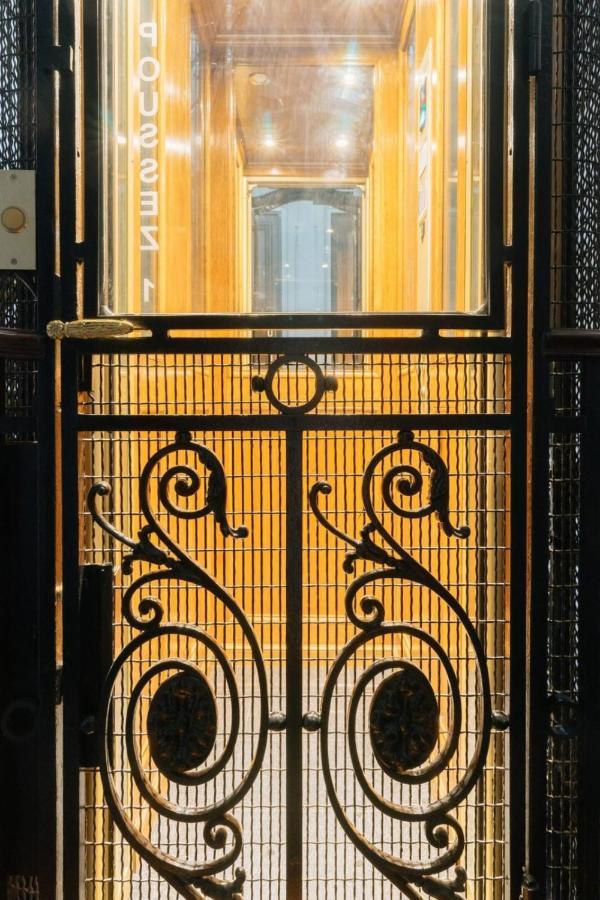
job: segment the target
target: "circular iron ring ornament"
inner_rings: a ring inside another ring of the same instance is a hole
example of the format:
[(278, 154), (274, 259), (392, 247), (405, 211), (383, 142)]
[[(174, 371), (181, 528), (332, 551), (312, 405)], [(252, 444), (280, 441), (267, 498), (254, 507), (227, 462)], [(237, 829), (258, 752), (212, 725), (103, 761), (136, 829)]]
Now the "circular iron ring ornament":
[[(304, 414), (312, 411), (318, 406), (327, 391), (336, 391), (338, 387), (338, 380), (333, 376), (326, 376), (321, 368), (315, 360), (308, 356), (301, 355), (281, 356), (272, 362), (265, 377), (255, 376), (252, 380), (252, 389), (258, 393), (265, 393), (270, 403), (280, 412), (284, 414)], [(295, 364), (302, 366), (312, 372), (315, 382), (314, 393), (306, 402), (294, 405), (286, 404), (276, 396), (273, 387), (275, 379), (281, 369)]]
[(147, 718), (147, 730), (151, 755), (159, 770), (169, 777), (186, 774), (202, 765), (209, 757), (215, 745), (217, 734), (218, 715), (214, 694), (206, 678), (199, 672), (192, 673), (181, 672), (172, 676), (161, 684), (151, 701)]
[(377, 761), (385, 773), (395, 780), (401, 780), (404, 774), (425, 764), (435, 750), (439, 736), (439, 709), (436, 697), (429, 681), (418, 668), (405, 664), (401, 670), (385, 678), (376, 689), (370, 705), (369, 722), (371, 744)]

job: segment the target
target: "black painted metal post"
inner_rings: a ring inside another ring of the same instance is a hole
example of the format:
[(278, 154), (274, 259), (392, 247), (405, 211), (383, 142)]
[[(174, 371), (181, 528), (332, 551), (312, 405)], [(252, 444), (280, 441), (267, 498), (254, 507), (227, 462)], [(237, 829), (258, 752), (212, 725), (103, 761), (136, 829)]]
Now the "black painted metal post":
[(286, 704), (287, 731), (286, 736), (286, 792), (287, 894), (288, 900), (300, 900), (302, 893), (302, 841), (303, 837), (302, 790), (302, 606), (303, 580), (302, 564), (303, 554), (303, 494), (302, 433), (294, 429), (287, 434), (286, 443)]
[(64, 897), (78, 897), (80, 888), (80, 858), (81, 854), (79, 818), (80, 715), (79, 708), (80, 625), (79, 620), (79, 558), (78, 435), (76, 426), (77, 404), (77, 367), (78, 355), (66, 343), (61, 347), (62, 355), (62, 443), (60, 450), (62, 477), (61, 494), (62, 498), (63, 652), (64, 677), (63, 706), (63, 800), (64, 820), (62, 829)]

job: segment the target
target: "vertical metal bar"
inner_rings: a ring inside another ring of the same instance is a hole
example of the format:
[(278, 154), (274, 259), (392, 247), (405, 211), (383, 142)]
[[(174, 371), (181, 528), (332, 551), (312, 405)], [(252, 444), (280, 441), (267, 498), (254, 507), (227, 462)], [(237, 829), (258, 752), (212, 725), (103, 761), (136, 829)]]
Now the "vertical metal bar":
[(84, 257), (84, 315), (94, 317), (98, 315), (99, 233), (102, 198), (100, 196), (100, 141), (101, 117), (99, 92), (100, 88), (99, 3), (92, 0), (83, 4), (83, 72), (85, 93), (84, 98)]
[(80, 893), (79, 771), (80, 725), (79, 702), (79, 560), (78, 443), (75, 423), (77, 411), (77, 374), (78, 354), (65, 342), (62, 346), (62, 418), (61, 441), (61, 475), (60, 494), (62, 503), (63, 653), (63, 811), (62, 833), (64, 862), (63, 880), (65, 897), (78, 898)]
[(303, 544), (303, 490), (302, 431), (289, 431), (286, 438), (286, 715), (287, 722), (286, 741), (286, 790), (287, 856), (286, 875), (288, 900), (300, 900), (302, 893), (303, 816), (302, 809), (302, 642)]
[[(524, 623), (526, 641), (525, 780), (526, 811), (524, 872), (526, 885), (541, 898), (545, 895), (546, 840), (547, 653), (548, 542), (549, 502), (549, 465), (550, 375), (548, 365), (541, 355), (541, 337), (549, 322), (551, 222), (551, 111), (552, 107), (551, 4), (546, 2), (543, 12), (541, 73), (530, 84), (530, 134), (533, 151), (530, 166), (530, 231), (534, 238), (530, 264), (528, 316), (522, 325), (527, 354), (521, 365), (528, 384), (523, 422), (526, 428), (527, 454), (527, 481), (522, 486), (527, 518), (526, 553), (521, 565), (525, 573), (526, 619)], [(515, 359), (515, 368), (519, 372), (520, 359)]]
[[(60, 197), (59, 201), (60, 283), (59, 308), (56, 312), (59, 318), (70, 320), (77, 318), (76, 255), (77, 165), (76, 152), (77, 140), (76, 117), (76, 99), (75, 80), (72, 72), (62, 71), (58, 74), (59, 82), (57, 119), (58, 117), (57, 144), (59, 188)], [(76, 47), (76, 30), (75, 7), (78, 0), (58, 0), (58, 43), (65, 50)]]
[[(526, 791), (529, 763), (527, 747), (528, 667), (530, 663), (527, 644), (528, 611), (523, 601), (527, 591), (527, 565), (530, 535), (527, 528), (529, 466), (527, 424), (529, 379), (528, 364), (531, 349), (528, 345), (528, 298), (531, 294), (529, 259), (533, 234), (532, 207), (533, 201), (532, 188), (533, 160), (530, 154), (531, 104), (531, 84), (528, 74), (528, 49), (526, 22), (529, 0), (515, 0), (510, 4), (514, 18), (511, 25), (514, 54), (513, 69), (507, 73), (513, 84), (513, 103), (514, 131), (511, 151), (513, 159), (512, 208), (512, 248), (510, 273), (513, 346), (511, 388), (511, 405), (513, 421), (511, 444), (511, 574), (510, 611), (511, 631), (510, 654), (510, 734), (509, 738), (510, 778), (510, 897), (518, 897), (527, 855)], [(530, 205), (522, 202), (529, 195)]]
[(501, 328), (505, 325), (506, 313), (504, 274), (505, 256), (504, 244), (505, 192), (501, 189), (495, 173), (506, 172), (505, 157), (505, 103), (507, 79), (506, 70), (506, 10), (509, 4), (501, 3), (490, 3), (487, 8), (488, 22), (487, 47), (487, 102), (489, 106), (486, 120), (487, 140), (486, 154), (487, 206), (487, 287), (490, 305), (489, 312), (496, 328)]

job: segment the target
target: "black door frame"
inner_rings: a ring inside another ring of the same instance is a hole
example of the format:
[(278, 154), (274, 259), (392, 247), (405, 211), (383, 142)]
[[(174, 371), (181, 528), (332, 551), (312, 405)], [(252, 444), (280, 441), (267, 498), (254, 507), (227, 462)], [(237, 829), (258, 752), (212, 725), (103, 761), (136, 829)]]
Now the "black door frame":
[[(503, 296), (508, 271), (512, 286), (512, 336), (442, 337), (440, 329), (465, 327), (464, 319), (442, 316), (434, 322), (422, 316), (402, 316), (403, 327), (418, 329), (413, 337), (400, 338), (336, 339), (266, 338), (250, 340), (255, 353), (354, 352), (378, 349), (382, 352), (433, 352), (501, 351), (511, 355), (515, 372), (525, 372), (527, 323), (529, 214), (523, 201), (529, 190), (530, 45), (528, 27), (529, 0), (515, 0), (514, 29), (507, 29), (507, 46), (514, 38), (509, 61), (514, 73), (512, 101), (514, 121), (513, 143), (507, 154), (509, 171), (509, 204), (513, 211), (511, 246), (497, 245), (494, 283)], [(525, 862), (525, 715), (524, 690), (526, 650), (525, 577), (526, 545), (526, 379), (514, 377), (512, 387), (513, 474), (511, 496), (514, 527), (512, 565), (513, 626), (511, 678), (511, 759), (520, 761), (511, 771), (511, 884), (520, 886)], [(97, 33), (93, 16), (84, 20), (85, 70), (92, 96), (85, 113), (88, 154), (85, 174), (86, 190), (91, 190), (82, 244), (75, 231), (75, 179), (61, 181), (61, 249), (63, 292), (62, 320), (77, 319), (74, 278), (79, 260), (88, 268), (85, 314), (95, 316), (95, 283), (98, 234), (94, 213), (97, 195), (97, 106), (93, 95), (97, 85)], [(64, 705), (64, 805), (65, 881), (66, 896), (77, 896), (79, 873), (72, 864), (79, 850), (79, 824), (72, 811), (79, 808), (78, 749), (80, 733), (77, 687), (79, 625), (77, 607), (79, 584), (77, 553), (72, 541), (65, 546), (64, 571), (65, 612), (64, 625), (65, 654)], [(72, 474), (77, 468), (76, 434), (84, 425), (77, 411), (77, 385), (81, 383), (82, 362), (90, 353), (115, 352), (114, 341), (64, 341), (62, 352), (63, 379), (62, 418), (64, 441), (62, 450), (64, 534), (73, 534), (79, 510)], [(171, 344), (173, 331), (199, 327), (197, 318), (181, 316), (152, 318), (134, 317), (135, 324), (149, 328), (151, 337), (129, 339), (128, 350), (147, 352), (163, 350)], [(75, 100), (73, 79), (63, 79), (61, 91), (61, 167), (64, 172), (75, 172)], [(239, 351), (243, 338), (176, 338), (177, 352), (200, 352)], [(243, 321), (215, 315), (210, 327), (291, 327), (289, 319), (263, 322), (255, 316)], [(75, 19), (72, 0), (63, 0), (61, 27), (62, 43), (75, 45)], [(494, 171), (503, 171), (502, 142), (493, 145)], [(181, 427), (180, 417), (161, 417), (161, 427), (178, 431)], [(497, 304), (487, 327), (501, 327)], [(496, 53), (494, 57), (496, 81), (505, 64)], [(372, 326), (373, 321), (352, 320), (349, 327)], [(540, 827), (537, 815), (528, 823), (532, 832)], [(399, 324), (396, 318), (377, 323), (382, 327)], [(321, 328), (327, 325), (320, 317), (310, 325)], [(504, 120), (504, 113), (497, 110), (495, 124)], [(484, 320), (476, 319), (472, 325), (480, 331)], [(505, 205), (498, 190), (495, 200)], [(498, 15), (500, 3), (491, 4)]]
[[(545, 339), (549, 359), (595, 356), (597, 349), (564, 334), (547, 335), (548, 275), (548, 238), (551, 148), (551, 3), (543, 0), (544, 50), (540, 76), (532, 59), (527, 15), (538, 3), (515, 0), (514, 48), (514, 131), (512, 195), (515, 212), (512, 242), (503, 254), (512, 274), (512, 338), (485, 338), (485, 347), (502, 346), (511, 353), (515, 372), (526, 373), (529, 361), (535, 360), (530, 382), (538, 387), (537, 393), (528, 397), (525, 377), (513, 379), (514, 474), (512, 488), (512, 510), (516, 525), (513, 556), (513, 701), (511, 740), (515, 758), (523, 758), (527, 732), (529, 767), (512, 772), (511, 793), (513, 857), (511, 865), (513, 885), (520, 883), (523, 867), (537, 885), (543, 884), (546, 859), (545, 832), (545, 736), (548, 728), (545, 589), (547, 582), (548, 531), (543, 525), (548, 515), (548, 436), (556, 424), (548, 407), (548, 362), (539, 353)], [(80, 146), (76, 92), (79, 24), (74, 0), (58, 0), (56, 24), (53, 0), (37, 0), (38, 245), (41, 312), (38, 331), (50, 318), (77, 319), (76, 274), (82, 259), (92, 272), (98, 243), (94, 240), (93, 201), (87, 205), (86, 235), (77, 227), (76, 173)], [(41, 524), (41, 588), (36, 614), (43, 639), (39, 652), (40, 721), (37, 764), (43, 793), (19, 804), (29, 817), (37, 807), (36, 821), (44, 824), (37, 844), (38, 870), (50, 898), (54, 876), (56, 822), (53, 755), (55, 686), (52, 513), (52, 353), (46, 346), (39, 394), (40, 440), (44, 458), (40, 465), (40, 492), (36, 514)], [(65, 896), (71, 896), (79, 874), (73, 872), (73, 849), (79, 846), (79, 824), (72, 814), (78, 794), (77, 760), (80, 733), (74, 675), (79, 664), (78, 619), (73, 599), (78, 596), (77, 559), (65, 554), (64, 610), (65, 678), (62, 698), (64, 757), (63, 819), (60, 824)], [(74, 459), (71, 439), (76, 433), (76, 394), (82, 354), (90, 352), (90, 345), (63, 347), (63, 474), (68, 474)], [(377, 344), (395, 350), (464, 350), (467, 339), (439, 337), (438, 324), (420, 337), (386, 340)], [(595, 493), (586, 494), (587, 521), (586, 542), (588, 588), (593, 591)], [(228, 349), (227, 339), (181, 339), (177, 344), (179, 351)], [(597, 416), (591, 403), (587, 408), (589, 444), (586, 484), (593, 484), (593, 436), (597, 431)], [(582, 771), (592, 771), (591, 749), (598, 730), (594, 716), (587, 727)], [(530, 227), (534, 211), (537, 215), (535, 268), (528, 274)], [(76, 496), (64, 494), (63, 522), (72, 524), (77, 508)], [(535, 194), (530, 176), (529, 137), (536, 121)], [(531, 546), (531, 576), (533, 584), (528, 611), (516, 602), (527, 595), (526, 561)], [(154, 336), (143, 344), (144, 350), (157, 349), (167, 335), (154, 321)], [(301, 351), (299, 339), (265, 345), (265, 349)], [(60, 263), (55, 266), (54, 249), (48, 238), (58, 220)], [(591, 615), (585, 645), (593, 652), (598, 619)], [(60, 216), (54, 207), (54, 175), (59, 172)], [(58, 105), (60, 136), (55, 135), (49, 111)], [(525, 529), (528, 479), (530, 483), (530, 539)], [(93, 55), (85, 55), (88, 84), (93, 84)], [(529, 717), (526, 721), (522, 684), (527, 674)], [(583, 680), (593, 699), (595, 677), (591, 671)], [(586, 363), (586, 378), (594, 383), (597, 363)], [(584, 808), (595, 811), (595, 794), (587, 791)], [(87, 106), (88, 130), (95, 125), (94, 106)], [(592, 872), (596, 871), (595, 850), (585, 851)], [(87, 16), (83, 41), (95, 40)], [(534, 439), (527, 452), (527, 415)], [(112, 344), (99, 342), (93, 348), (109, 350)], [(191, 322), (181, 318), (174, 325), (187, 328)], [(524, 214), (524, 197), (530, 196), (528, 215)], [(94, 171), (93, 152), (85, 171)], [(527, 815), (522, 801), (527, 788)], [(594, 848), (593, 829), (587, 843)], [(93, 197), (93, 179), (86, 184)], [(349, 339), (348, 352), (358, 347)], [(405, 324), (423, 326), (421, 319)], [(561, 428), (580, 424), (560, 422)]]

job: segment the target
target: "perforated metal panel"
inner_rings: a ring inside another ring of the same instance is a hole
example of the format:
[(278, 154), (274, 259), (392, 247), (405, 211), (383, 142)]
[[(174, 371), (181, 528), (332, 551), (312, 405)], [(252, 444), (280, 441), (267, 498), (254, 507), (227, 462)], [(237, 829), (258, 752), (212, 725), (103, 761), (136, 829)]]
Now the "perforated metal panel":
[[(37, 161), (36, 52), (36, 25), (34, 0), (7, 0), (0, 5), (0, 170), (35, 170)], [(37, 281), (34, 272), (0, 271), (0, 329), (35, 331), (37, 323)], [(9, 419), (32, 415), (32, 405), (37, 379), (37, 364), (22, 359), (0, 359), (0, 418)], [(17, 420), (14, 431), (8, 435), (10, 440), (30, 439), (32, 435), (21, 431)]]
[[(582, 479), (582, 459), (589, 437), (576, 427), (565, 433), (551, 429), (547, 451), (549, 483), (547, 686), (550, 704), (549, 736), (547, 741), (546, 876), (547, 896), (561, 900), (575, 900), (580, 897), (583, 860), (581, 845), (583, 824), (580, 813), (583, 791), (581, 765), (582, 744), (578, 724), (581, 720), (582, 636), (582, 497), (586, 487)], [(554, 0), (552, 28), (552, 203), (551, 286), (549, 326), (555, 329), (591, 330), (600, 328), (600, 70), (600, 4), (595, 0)], [(584, 396), (584, 363), (575, 360), (550, 363), (549, 403), (554, 414), (576, 423), (594, 399)]]
[(552, 327), (600, 328), (600, 232), (598, 225), (600, 214), (600, 60), (600, 3), (596, 0), (555, 0), (553, 23), (553, 198)]

